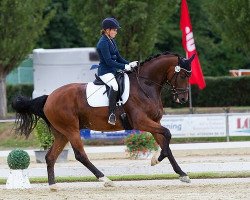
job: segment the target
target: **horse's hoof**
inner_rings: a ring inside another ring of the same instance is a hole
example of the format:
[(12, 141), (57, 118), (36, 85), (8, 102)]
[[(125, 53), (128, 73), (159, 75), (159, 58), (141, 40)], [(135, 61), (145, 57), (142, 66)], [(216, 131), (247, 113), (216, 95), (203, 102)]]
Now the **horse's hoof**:
[(104, 185), (104, 187), (115, 187), (114, 183), (111, 181), (107, 182), (105, 182)]
[(50, 191), (55, 192), (59, 190), (58, 186), (55, 184), (51, 184), (53, 185), (49, 185)]
[(153, 166), (159, 163), (161, 162), (159, 160), (158, 162), (159, 155), (160, 157), (160, 153), (158, 150), (153, 156), (151, 160), (151, 166)]
[(104, 187), (114, 187), (115, 186), (113, 182), (108, 178), (105, 176), (103, 177), (102, 177), (98, 179), (100, 182), (104, 182)]
[(190, 176), (185, 175), (187, 176), (181, 176), (179, 177), (180, 181), (188, 183), (192, 182), (191, 181), (189, 177)]

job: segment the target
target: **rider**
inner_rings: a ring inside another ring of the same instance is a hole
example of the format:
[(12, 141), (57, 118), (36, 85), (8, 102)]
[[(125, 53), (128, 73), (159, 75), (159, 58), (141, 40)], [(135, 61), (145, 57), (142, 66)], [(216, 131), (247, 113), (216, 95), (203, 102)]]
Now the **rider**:
[(121, 57), (114, 39), (117, 33), (117, 31), (120, 27), (118, 21), (114, 18), (105, 18), (102, 22), (101, 36), (97, 45), (97, 51), (99, 55), (100, 61), (98, 69), (98, 75), (102, 80), (105, 83), (110, 87), (109, 100), (109, 114), (108, 123), (115, 125), (116, 119), (115, 112), (116, 104), (118, 93), (118, 85), (115, 76), (118, 70), (126, 70), (128, 71), (137, 66), (138, 61), (130, 62)]

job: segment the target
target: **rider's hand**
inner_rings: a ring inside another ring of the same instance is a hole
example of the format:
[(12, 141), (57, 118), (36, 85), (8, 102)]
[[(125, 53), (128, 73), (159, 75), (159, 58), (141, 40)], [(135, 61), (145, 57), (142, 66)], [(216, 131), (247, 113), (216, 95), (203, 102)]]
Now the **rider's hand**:
[(130, 64), (125, 64), (125, 69), (126, 71), (130, 71), (131, 69), (131, 68)]
[(138, 65), (138, 61), (132, 61), (134, 62), (130, 62), (129, 64), (131, 67), (132, 68), (136, 67)]
[(138, 65), (138, 61), (134, 61), (132, 62), (128, 63), (130, 64), (125, 64), (125, 70), (130, 71), (130, 70)]

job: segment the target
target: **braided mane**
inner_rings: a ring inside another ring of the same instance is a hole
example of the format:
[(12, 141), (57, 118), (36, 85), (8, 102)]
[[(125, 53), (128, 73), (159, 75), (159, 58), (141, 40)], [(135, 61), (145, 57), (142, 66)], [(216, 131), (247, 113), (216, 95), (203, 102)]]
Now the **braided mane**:
[(167, 51), (159, 54), (157, 54), (148, 58), (142, 62), (140, 63), (140, 67), (141, 66), (150, 61), (153, 59), (154, 59), (162, 55), (173, 55), (178, 57), (182, 57), (178, 54)]

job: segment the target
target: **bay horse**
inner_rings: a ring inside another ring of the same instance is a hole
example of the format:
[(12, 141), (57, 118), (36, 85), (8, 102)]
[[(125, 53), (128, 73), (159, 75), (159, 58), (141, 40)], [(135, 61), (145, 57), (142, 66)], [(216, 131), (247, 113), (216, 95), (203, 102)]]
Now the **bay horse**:
[[(55, 161), (68, 142), (70, 142), (74, 152), (76, 160), (80, 162), (92, 172), (100, 182), (104, 182), (104, 186), (113, 186), (113, 182), (94, 166), (88, 158), (84, 150), (84, 145), (80, 135), (80, 129), (88, 129), (100, 131), (113, 131), (124, 130), (120, 121), (114, 126), (107, 123), (108, 111), (108, 107), (101, 107), (95, 108), (88, 105), (86, 98), (86, 84), (82, 83), (72, 83), (61, 87), (55, 90), (49, 95), (45, 95), (32, 99), (18, 95), (12, 102), (12, 106), (16, 113), (16, 131), (28, 137), (36, 125), (39, 118), (44, 119), (52, 132), (54, 136), (54, 141), (45, 158), (47, 166), (48, 182), (51, 190), (56, 190), (56, 186), (54, 170)], [(130, 93), (128, 101), (122, 106), (127, 114), (129, 123), (133, 129), (146, 131), (151, 133), (162, 150), (151, 159), (151, 166), (155, 165), (162, 161), (166, 156), (169, 160), (174, 170), (179, 176), (181, 181), (186, 182), (190, 182), (188, 175), (180, 168), (173, 155), (169, 146), (171, 138), (171, 134), (169, 130), (161, 125), (160, 121), (163, 115), (163, 107), (161, 99), (161, 92), (165, 83), (170, 84), (172, 93), (173, 100), (178, 103), (184, 103), (188, 101), (189, 78), (191, 74), (191, 65), (194, 55), (189, 59), (186, 59), (177, 54), (166, 52), (154, 56), (141, 63), (130, 72), (128, 74), (130, 81)], [(115, 113), (119, 115), (119, 108)]]

